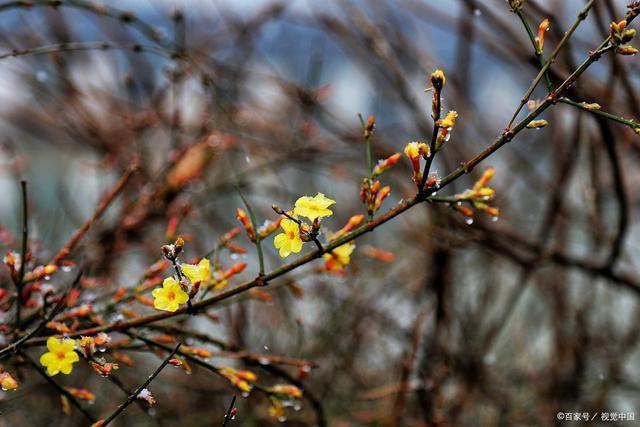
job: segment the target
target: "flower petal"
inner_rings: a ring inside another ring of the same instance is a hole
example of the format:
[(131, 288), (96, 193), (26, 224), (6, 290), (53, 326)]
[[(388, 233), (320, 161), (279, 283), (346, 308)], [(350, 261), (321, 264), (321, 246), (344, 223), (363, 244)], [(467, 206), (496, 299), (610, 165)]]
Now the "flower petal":
[(40, 360), (41, 365), (45, 366), (46, 367), (55, 363), (56, 359), (57, 359), (55, 355), (50, 352), (48, 352), (41, 355)]

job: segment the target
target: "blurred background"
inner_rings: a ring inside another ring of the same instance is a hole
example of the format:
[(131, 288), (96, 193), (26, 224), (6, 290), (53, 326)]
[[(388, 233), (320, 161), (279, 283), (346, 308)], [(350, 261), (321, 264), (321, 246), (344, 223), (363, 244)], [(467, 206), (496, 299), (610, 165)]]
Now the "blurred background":
[[(51, 258), (93, 212), (102, 196), (134, 160), (141, 165), (114, 203), (84, 239), (72, 259), (89, 266), (81, 300), (101, 308), (116, 289), (135, 287), (147, 268), (161, 257), (160, 247), (179, 234), (187, 239), (185, 261), (205, 254), (237, 223), (238, 186), (254, 208), (259, 222), (274, 218), (272, 203), (289, 209), (300, 195), (322, 193), (337, 201), (323, 228), (339, 230), (352, 215), (365, 212), (357, 194), (367, 166), (358, 113), (377, 116), (373, 147), (376, 160), (401, 151), (408, 141), (429, 141), (432, 129), (428, 74), (440, 67), (447, 75), (443, 106), (460, 114), (451, 138), (433, 167), (442, 177), (499, 137), (539, 67), (525, 29), (504, 0), (282, 1), (89, 1), (0, 1), (0, 250), (19, 251), (21, 214), (20, 178), (28, 182), (32, 263), (36, 266)], [(260, 294), (239, 297), (208, 309), (207, 316), (181, 317), (165, 324), (179, 328), (189, 344), (214, 351), (209, 363), (253, 370), (265, 384), (297, 382), (306, 391), (301, 406), (288, 410), (285, 425), (360, 425), (554, 425), (557, 412), (635, 412), (639, 401), (640, 277), (638, 236), (639, 135), (624, 126), (559, 103), (544, 113), (547, 128), (524, 131), (475, 170), (443, 190), (443, 196), (468, 189), (489, 164), (498, 170), (492, 182), (501, 216), (497, 223), (480, 216), (471, 224), (449, 207), (429, 204), (416, 207), (359, 240), (346, 275), (327, 274), (316, 261), (277, 280)], [(194, 365), (191, 375), (169, 367), (150, 387), (158, 402), (152, 409), (133, 404), (113, 425), (211, 426), (220, 424), (234, 391), (226, 381)], [(632, 119), (639, 116), (637, 58), (607, 55), (589, 69), (569, 91), (569, 96)], [(56, 391), (26, 366), (15, 362), (22, 386), (18, 392), (0, 394), (0, 425), (88, 425), (77, 412), (65, 415)], [(550, 78), (556, 86), (608, 35), (610, 21), (624, 19), (627, 1), (598, 0), (552, 68)], [(526, 0), (523, 12), (534, 29), (547, 17), (551, 24), (545, 40), (545, 56), (550, 54), (585, 2)], [(127, 396), (111, 383), (80, 364), (72, 376), (57, 379), (65, 386), (86, 388), (97, 395), (88, 411), (104, 418)], [(132, 368), (122, 363), (115, 375), (126, 388), (135, 389), (161, 360), (141, 345), (120, 350), (136, 362)], [(382, 179), (393, 190), (382, 211), (415, 194), (410, 165), (405, 158)], [(275, 425), (263, 395), (239, 398), (235, 425)], [(220, 250), (217, 259), (225, 269), (240, 260), (250, 265), (230, 286), (257, 274), (257, 256), (245, 235), (233, 240), (248, 253)], [(267, 272), (284, 263), (269, 239), (265, 242)], [(72, 271), (59, 273), (47, 283), (60, 290), (75, 276)], [(134, 299), (127, 307), (137, 313), (154, 312)], [(12, 289), (7, 269), (0, 269), (0, 287)], [(283, 356), (302, 363), (271, 363), (274, 356)], [(13, 312), (4, 312), (1, 323), (9, 323)], [(541, 84), (533, 98), (546, 95)], [(36, 358), (42, 348), (28, 350)]]

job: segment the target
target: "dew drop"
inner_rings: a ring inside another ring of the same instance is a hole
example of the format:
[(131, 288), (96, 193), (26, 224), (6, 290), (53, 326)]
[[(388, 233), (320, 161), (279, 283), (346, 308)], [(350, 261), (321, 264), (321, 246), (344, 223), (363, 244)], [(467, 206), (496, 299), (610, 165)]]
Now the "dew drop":
[(264, 357), (260, 357), (258, 360), (258, 364), (259, 363), (262, 365), (268, 365), (270, 364), (270, 360), (268, 358)]
[(245, 398), (249, 397), (250, 393), (246, 392), (244, 392), (241, 394), (243, 398)]
[(492, 218), (491, 216), (491, 221), (493, 222), (497, 222), (499, 218), (498, 216), (493, 216)]
[(270, 348), (266, 345), (264, 346), (263, 347), (265, 351), (270, 351)]
[(278, 421), (281, 422), (286, 422), (287, 418), (284, 416), (280, 416), (279, 418), (278, 416)]
[(61, 268), (63, 272), (69, 272), (73, 269), (72, 268), (71, 266), (66, 266), (66, 265)]
[(36, 78), (39, 82), (43, 82), (47, 80), (47, 74), (45, 71), (41, 70), (36, 73)]
[(251, 159), (248, 155), (244, 157), (246, 158), (245, 159), (246, 163), (249, 163), (247, 164), (251, 163)]
[(46, 276), (44, 276), (44, 280), (47, 281), (48, 281), (52, 278), (48, 275)]
[(474, 15), (478, 17), (482, 15), (482, 11), (480, 9), (476, 8), (476, 10), (475, 8), (473, 12), (474, 14)]
[(467, 218), (466, 217), (465, 222), (467, 225), (472, 225), (474, 221), (473, 218)]

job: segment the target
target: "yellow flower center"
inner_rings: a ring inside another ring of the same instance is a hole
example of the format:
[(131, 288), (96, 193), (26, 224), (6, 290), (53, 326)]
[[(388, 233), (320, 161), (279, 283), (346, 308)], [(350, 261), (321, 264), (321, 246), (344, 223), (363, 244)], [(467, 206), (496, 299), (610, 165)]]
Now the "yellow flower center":
[(66, 353), (64, 352), (60, 352), (56, 353), (57, 358), (62, 361), (65, 360), (66, 356)]
[(167, 294), (167, 298), (172, 301), (176, 298), (175, 292), (173, 290), (169, 290)]
[(292, 231), (288, 233), (288, 237), (292, 240), (296, 239), (295, 238), (295, 233)]

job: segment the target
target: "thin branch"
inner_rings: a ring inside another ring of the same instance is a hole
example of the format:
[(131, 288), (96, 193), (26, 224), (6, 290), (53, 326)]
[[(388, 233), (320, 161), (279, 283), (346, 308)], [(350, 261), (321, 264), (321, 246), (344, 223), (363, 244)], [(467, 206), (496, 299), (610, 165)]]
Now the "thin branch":
[(254, 243), (256, 247), (257, 252), (259, 261), (259, 276), (263, 276), (265, 268), (264, 263), (264, 258), (262, 249), (261, 244), (261, 239), (258, 231), (255, 214), (251, 206), (243, 194), (238, 186), (235, 187), (244, 205), (247, 209), (251, 223), (255, 233), (255, 239)]
[(26, 181), (22, 180), (21, 183), (22, 205), (23, 212), (21, 253), (19, 273), (16, 285), (17, 294), (16, 299), (16, 308), (15, 333), (18, 334), (21, 324), (21, 318), (22, 294), (24, 282), (28, 244), (28, 208), (27, 185)]
[(225, 427), (232, 421), (235, 415), (232, 413), (235, 409), (236, 395), (233, 395), (233, 397), (226, 413), (225, 414), (222, 426)]
[(72, 236), (60, 251), (54, 256), (50, 262), (50, 264), (58, 265), (63, 260), (73, 251), (81, 239), (95, 222), (100, 219), (102, 215), (122, 190), (131, 176), (138, 168), (137, 164), (133, 164), (127, 168), (127, 169), (112, 189), (103, 197), (94, 213)]
[[(523, 9), (517, 9), (515, 13), (517, 14), (524, 26), (534, 49), (535, 56), (538, 60), (541, 70), (545, 65), (545, 61), (542, 50), (539, 47), (532, 30), (522, 10)], [(553, 88), (548, 72), (544, 72), (545, 81), (547, 88), (548, 92), (552, 92)]]
[(159, 374), (164, 368), (179, 349), (182, 343), (178, 343), (176, 347), (173, 350), (164, 360), (152, 374), (148, 377), (146, 381), (133, 392), (113, 413), (101, 422), (100, 426), (105, 427), (111, 422), (135, 400), (142, 390), (146, 388)]
[[(564, 35), (541, 69), (532, 82), (530, 86), (521, 100), (519, 106), (515, 112), (508, 125), (507, 128), (510, 129), (517, 116), (527, 102), (540, 81), (550, 67), (555, 61), (557, 56), (561, 50), (567, 43), (581, 22), (585, 20), (589, 12), (593, 5), (595, 0), (590, 0), (580, 12), (570, 28)], [(610, 36), (600, 45), (599, 49), (606, 45), (610, 40)]]
[(607, 119), (626, 125), (635, 130), (640, 128), (640, 123), (633, 120), (627, 119), (617, 115), (603, 111), (597, 108), (592, 108), (587, 104), (583, 102), (577, 102), (565, 97), (560, 97), (559, 102), (569, 105), (573, 106), (582, 110)]

